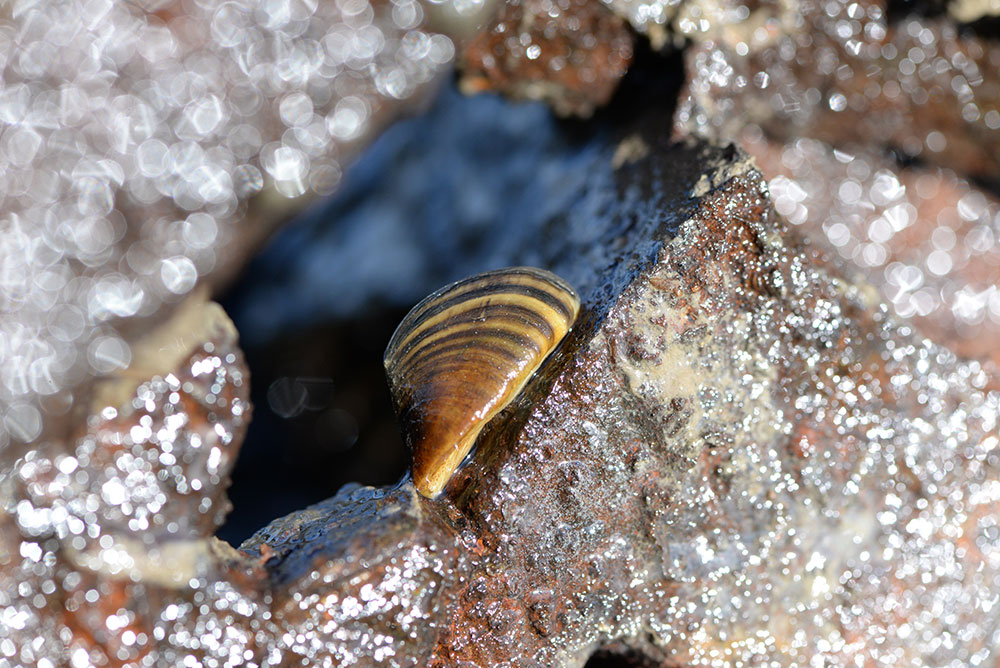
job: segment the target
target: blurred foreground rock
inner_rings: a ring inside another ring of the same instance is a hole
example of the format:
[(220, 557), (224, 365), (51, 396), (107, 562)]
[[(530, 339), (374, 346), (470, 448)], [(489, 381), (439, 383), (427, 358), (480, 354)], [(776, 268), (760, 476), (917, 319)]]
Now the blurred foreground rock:
[(870, 150), (893, 151), (925, 163), (950, 168), (969, 177), (995, 183), (1000, 182), (1000, 46), (995, 39), (977, 38), (947, 19), (910, 16), (890, 22), (889, 2), (818, 1), (808, 0), (798, 4), (794, 30), (773, 34), (756, 49), (760, 31), (750, 26), (735, 38), (708, 40), (685, 52), (689, 79), (689, 94), (678, 116), (688, 131), (735, 139), (745, 126), (757, 124), (773, 139), (784, 141), (807, 136), (841, 148), (863, 146)]
[(0, 462), (7, 465), (34, 444), (68, 437), (92, 381), (129, 365), (131, 343), (158, 326), (199, 285), (218, 285), (230, 279), (280, 223), (314, 194), (329, 194), (338, 187), (345, 165), (393, 119), (417, 106), (451, 66), (456, 46), (495, 10), (493, 2), (423, 4), (417, 0), (344, 3), (231, 1), (223, 3), (160, 1), (87, 4), (66, 0), (38, 4), (29, 0), (6, 3), (0, 11), (0, 269)]
[(224, 492), (249, 419), (247, 373), (232, 325), (222, 310), (200, 291), (187, 300), (163, 326), (134, 344), (132, 366), (100, 382), (91, 397), (90, 416), (69, 440), (48, 442), (0, 471), (0, 582), (0, 666), (178, 665), (195, 657), (209, 665), (241, 665), (254, 644), (250, 623), (259, 618), (258, 601), (264, 593), (255, 564), (212, 536), (230, 508)]
[(838, 258), (846, 268), (872, 284), (893, 313), (913, 323), (920, 333), (967, 358), (1000, 360), (1000, 247), (997, 242), (1000, 225), (1000, 203), (994, 194), (946, 170), (923, 166), (902, 167), (877, 151), (856, 147), (851, 151), (834, 149), (815, 140), (799, 139), (783, 145), (745, 131), (741, 143), (768, 179), (777, 210), (813, 245)]

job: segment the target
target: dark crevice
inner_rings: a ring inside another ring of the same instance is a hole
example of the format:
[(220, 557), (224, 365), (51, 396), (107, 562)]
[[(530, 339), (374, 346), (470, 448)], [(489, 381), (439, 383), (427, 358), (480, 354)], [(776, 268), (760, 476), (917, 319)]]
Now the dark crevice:
[(401, 476), (408, 460), (396, 424), (382, 367), (382, 349), (403, 314), (396, 310), (372, 311), (352, 321), (313, 327), (267, 344), (247, 347), (245, 351), (251, 371), (251, 399), (254, 405), (253, 420), (232, 475), (234, 482), (228, 494), (235, 508), (217, 535), (236, 545), (271, 520), (331, 496), (344, 484), (354, 481), (375, 485), (391, 484)]
[(996, 40), (1000, 41), (1000, 16), (988, 16), (969, 23), (961, 24), (960, 28), (963, 33), (987, 40)]
[(947, 14), (947, 0), (888, 0), (886, 7), (887, 20), (891, 24), (897, 23), (911, 17), (934, 18)]
[(606, 105), (597, 109), (592, 117), (586, 119), (570, 118), (562, 119), (560, 125), (569, 136), (592, 137), (595, 128), (630, 128), (635, 126), (638, 118), (641, 124), (658, 123), (664, 136), (670, 136), (674, 112), (683, 86), (685, 82), (683, 52), (679, 50), (657, 51), (650, 46), (647, 38), (640, 36), (636, 41), (633, 61), (610, 102)]
[(584, 668), (664, 668), (662, 663), (645, 657), (635, 652), (607, 650), (600, 650), (593, 654), (588, 660)]

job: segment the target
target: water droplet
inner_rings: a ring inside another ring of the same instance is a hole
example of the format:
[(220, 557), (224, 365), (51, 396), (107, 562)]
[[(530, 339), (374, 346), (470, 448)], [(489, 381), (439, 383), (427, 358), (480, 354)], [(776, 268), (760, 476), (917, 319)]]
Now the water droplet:
[(93, 369), (101, 374), (107, 374), (128, 367), (131, 361), (131, 348), (119, 338), (114, 336), (100, 336), (93, 340), (88, 348), (88, 359)]
[(195, 285), (197, 278), (197, 270), (189, 258), (181, 256), (175, 256), (162, 261), (160, 273), (161, 279), (168, 290), (175, 294), (182, 294), (187, 292)]

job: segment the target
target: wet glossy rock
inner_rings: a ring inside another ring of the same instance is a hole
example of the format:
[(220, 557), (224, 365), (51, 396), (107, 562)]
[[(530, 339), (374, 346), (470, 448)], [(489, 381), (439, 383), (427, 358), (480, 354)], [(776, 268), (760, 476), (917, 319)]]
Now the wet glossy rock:
[(224, 491), (249, 418), (247, 373), (232, 325), (218, 306), (197, 295), (183, 304), (159, 330), (135, 342), (132, 366), (100, 383), (91, 397), (92, 415), (66, 442), (49, 441), (0, 472), (0, 610), (0, 666), (45, 665), (45, 661), (100, 665), (180, 665), (184, 660), (231, 661), (256, 647), (253, 632), (264, 624), (262, 574), (257, 564), (211, 536), (230, 508)]
[[(837, 665), (895, 660), (905, 664), (990, 663), (996, 645), (994, 596), (1000, 577), (1000, 535), (995, 530), (999, 393), (996, 368), (960, 361), (895, 319), (865, 284), (845, 280), (839, 270), (796, 241), (772, 206), (763, 180), (737, 153), (705, 162), (705, 177), (666, 193), (655, 176), (647, 194), (656, 211), (684, 212), (672, 222), (640, 215), (611, 272), (580, 290), (590, 312), (546, 382), (503, 422), (485, 431), (481, 450), (459, 474), (454, 502), (428, 502), (407, 485), (385, 490), (347, 489), (331, 501), (274, 523), (243, 546), (250, 554), (275, 554), (266, 562), (276, 589), (274, 614), (299, 632), (277, 641), (283, 652), (319, 662), (356, 661), (361, 665), (582, 665), (594, 649), (631, 650), (667, 665), (803, 664), (817, 659)], [(624, 168), (632, 182), (654, 174), (684, 150), (658, 148)]]
[(783, 144), (766, 140), (761, 134), (748, 130), (742, 136), (741, 145), (752, 154), (768, 181), (776, 209), (817, 249), (836, 258), (879, 290), (880, 300), (889, 305), (893, 313), (912, 322), (920, 333), (963, 356), (1000, 362), (1000, 250), (997, 243), (1000, 226), (1000, 201), (989, 191), (946, 170), (918, 166), (902, 167), (879, 152), (860, 149), (853, 151), (837, 150), (815, 140), (799, 139)]
[[(25, 452), (21, 445), (43, 438), (59, 439), (75, 426), (65, 405), (85, 396), (88, 380), (128, 365), (128, 344), (163, 321), (177, 302), (200, 283), (225, 281), (309, 193), (334, 192), (351, 157), (450, 68), (457, 40), (484, 20), (473, 11), (458, 16), (443, 2), (436, 13), (417, 0), (265, 3), (254, 0), (203, 4), (166, 1), (84, 5), (76, 2), (10, 3), (0, 14), (0, 45), (5, 70), (0, 85), (0, 210), (5, 218), (0, 235), (0, 409), (0, 461), (8, 463)], [(493, 2), (480, 2), (477, 9), (490, 11)]]
[(708, 41), (685, 53), (689, 75), (689, 97), (681, 106), (680, 119), (685, 131), (735, 138), (746, 124), (759, 124), (772, 138), (785, 141), (801, 137), (815, 138), (841, 148), (863, 145), (868, 149), (893, 150), (926, 163), (950, 168), (964, 175), (996, 182), (1000, 179), (1000, 50), (996, 41), (963, 32), (949, 19), (912, 16), (890, 23), (886, 3), (837, 1), (825, 3), (800, 3), (795, 29), (772, 35), (764, 49), (753, 49), (758, 32), (750, 25), (734, 39)]
[[(113, 416), (100, 411), (70, 448), (40, 449), (0, 476), (0, 572), (17, 586), (0, 589), (0, 649), (7, 664), (31, 664), (43, 657), (119, 665), (144, 661), (174, 665), (189, 657), (217, 665), (279, 665), (582, 666), (595, 651), (631, 652), (665, 665), (808, 664), (990, 665), (997, 645), (1000, 532), (996, 531), (999, 389), (996, 367), (961, 361), (896, 319), (868, 286), (801, 241), (774, 210), (766, 184), (741, 151), (692, 142), (671, 145), (637, 133), (597, 154), (615, 168), (613, 189), (599, 179), (553, 220), (538, 257), (578, 287), (585, 309), (567, 344), (532, 389), (485, 432), (476, 455), (451, 483), (456, 494), (430, 502), (406, 484), (384, 489), (350, 486), (328, 501), (271, 523), (236, 552), (205, 537), (217, 520), (222, 488), (245, 418), (245, 379), (232, 331), (216, 315), (168, 370), (136, 365), (147, 378), (126, 378), (100, 398), (125, 397)], [(179, 502), (177, 513), (149, 504)]]
[(466, 47), (460, 59), (462, 89), (467, 92), (498, 91), (516, 98), (547, 101), (560, 115), (589, 116), (598, 107), (607, 103), (632, 59), (633, 37), (624, 20), (595, 0), (516, 0), (503, 4), (491, 24)]

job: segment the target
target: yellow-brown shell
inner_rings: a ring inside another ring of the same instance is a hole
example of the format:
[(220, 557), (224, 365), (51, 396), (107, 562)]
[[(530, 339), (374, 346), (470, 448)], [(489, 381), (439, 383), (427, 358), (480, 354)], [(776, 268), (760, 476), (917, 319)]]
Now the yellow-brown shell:
[(388, 379), (405, 438), (413, 454), (412, 474), (416, 488), (427, 497), (436, 497), (470, 450), (484, 425), (512, 401), (569, 330), (579, 310), (579, 297), (567, 283), (548, 271), (529, 267), (515, 267), (476, 275), (440, 289), (415, 306), (398, 327), (388, 345), (384, 359)]

